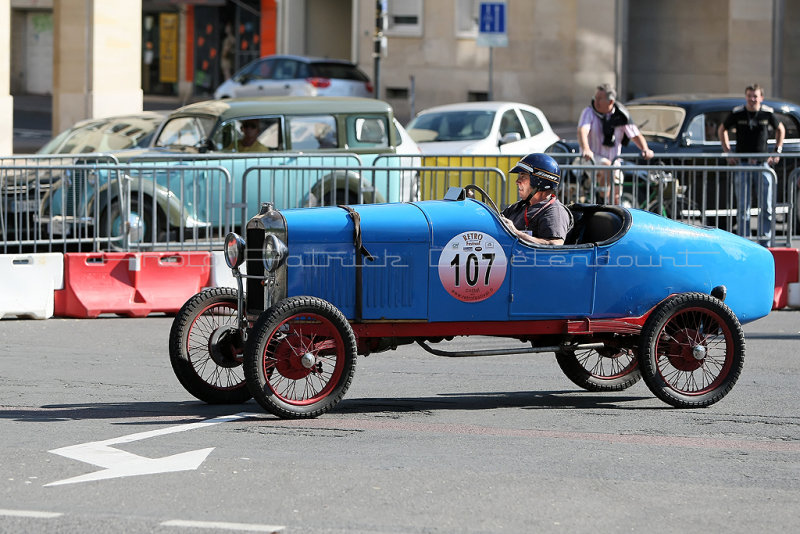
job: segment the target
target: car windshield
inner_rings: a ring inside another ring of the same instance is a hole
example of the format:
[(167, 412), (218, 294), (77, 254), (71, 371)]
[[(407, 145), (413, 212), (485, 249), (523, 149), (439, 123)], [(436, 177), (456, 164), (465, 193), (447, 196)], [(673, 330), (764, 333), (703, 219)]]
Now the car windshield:
[(418, 116), (409, 123), (407, 130), (412, 139), (417, 142), (437, 142), (474, 140), (483, 139), (489, 136), (494, 118), (494, 111), (476, 110), (478, 111), (455, 111), (426, 113)]
[(117, 151), (148, 146), (156, 129), (163, 119), (156, 116), (130, 116), (96, 121), (76, 127), (61, 133), (37, 152), (41, 154), (60, 153), (85, 153)]
[(676, 139), (679, 133), (687, 111), (681, 107), (664, 105), (632, 105), (626, 106), (634, 122), (644, 136), (648, 138), (655, 137), (667, 138), (672, 140)]
[(169, 120), (164, 127), (155, 141), (154, 146), (159, 147), (182, 148), (198, 148), (207, 141), (215, 123), (215, 119), (210, 117), (194, 116), (196, 117), (179, 117)]

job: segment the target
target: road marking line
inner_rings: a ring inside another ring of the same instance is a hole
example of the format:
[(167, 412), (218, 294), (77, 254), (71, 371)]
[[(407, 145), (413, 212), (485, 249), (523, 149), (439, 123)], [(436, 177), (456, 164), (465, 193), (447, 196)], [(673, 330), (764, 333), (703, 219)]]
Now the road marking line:
[(161, 523), (161, 526), (193, 528), (221, 529), (243, 531), (277, 533), (282, 531), (287, 527), (283, 526), (224, 522), (217, 522), (185, 520), (170, 520)]
[(55, 449), (48, 452), (101, 467), (102, 470), (46, 484), (44, 486), (54, 486), (123, 477), (191, 470), (196, 470), (213, 450), (214, 447), (181, 453), (161, 458), (147, 458), (112, 447), (112, 445), (125, 444), (145, 439), (202, 428), (222, 423), (260, 416), (245, 412), (237, 414), (217, 417), (203, 421), (132, 434), (102, 441), (91, 442)]
[(0, 516), (28, 517), (33, 518), (54, 518), (59, 517), (63, 515), (62, 513), (48, 512), (37, 511), (23, 510), (18, 510), (0, 509)]

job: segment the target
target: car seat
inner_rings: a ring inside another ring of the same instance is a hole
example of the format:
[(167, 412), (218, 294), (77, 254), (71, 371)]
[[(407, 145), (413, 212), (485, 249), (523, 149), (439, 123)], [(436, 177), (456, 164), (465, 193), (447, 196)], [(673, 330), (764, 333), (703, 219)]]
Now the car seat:
[(619, 208), (577, 204), (568, 207), (573, 214), (574, 225), (565, 238), (565, 245), (571, 245), (593, 243), (603, 243), (624, 234), (625, 226), (624, 211)]

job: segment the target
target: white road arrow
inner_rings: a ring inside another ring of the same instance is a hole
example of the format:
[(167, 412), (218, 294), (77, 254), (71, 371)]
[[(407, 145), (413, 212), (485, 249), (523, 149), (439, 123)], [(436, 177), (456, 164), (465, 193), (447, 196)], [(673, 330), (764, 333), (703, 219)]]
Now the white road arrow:
[(213, 418), (201, 422), (175, 426), (152, 431), (138, 433), (102, 441), (91, 442), (55, 449), (49, 452), (104, 468), (99, 471), (50, 483), (44, 486), (53, 486), (122, 477), (197, 469), (215, 447), (186, 452), (160, 458), (148, 458), (114, 448), (112, 446), (141, 440), (153, 437), (182, 432), (250, 417), (263, 417), (262, 414), (243, 413)]

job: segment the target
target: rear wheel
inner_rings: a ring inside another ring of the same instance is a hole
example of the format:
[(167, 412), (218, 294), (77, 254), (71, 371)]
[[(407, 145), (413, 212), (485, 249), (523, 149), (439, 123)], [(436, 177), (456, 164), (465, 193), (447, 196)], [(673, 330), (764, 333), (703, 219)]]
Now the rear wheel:
[(250, 392), (263, 408), (281, 418), (311, 418), (325, 413), (337, 404), (348, 389), (354, 375), (356, 363), (356, 340), (352, 329), (343, 314), (327, 301), (313, 297), (291, 297), (278, 303), (260, 316), (248, 337), (245, 358), (245, 374)]
[(251, 396), (246, 384), (242, 366), (244, 344), (237, 327), (237, 291), (230, 288), (212, 288), (199, 293), (186, 302), (174, 319), (170, 333), (169, 344), (170, 360), (176, 376), (185, 389), (197, 398), (211, 404), (235, 404), (247, 401)]
[(625, 348), (610, 348), (590, 349), (564, 350), (555, 353), (557, 362), (564, 373), (574, 384), (589, 391), (617, 391), (626, 389), (640, 380), (641, 374), (636, 357), (632, 349)]
[(667, 403), (679, 408), (704, 407), (718, 402), (733, 388), (743, 368), (745, 348), (744, 336), (738, 319), (726, 305), (714, 297), (698, 293), (688, 293), (671, 297), (658, 306), (649, 317), (642, 331), (640, 347), (639, 360), (644, 381), (656, 396)]

